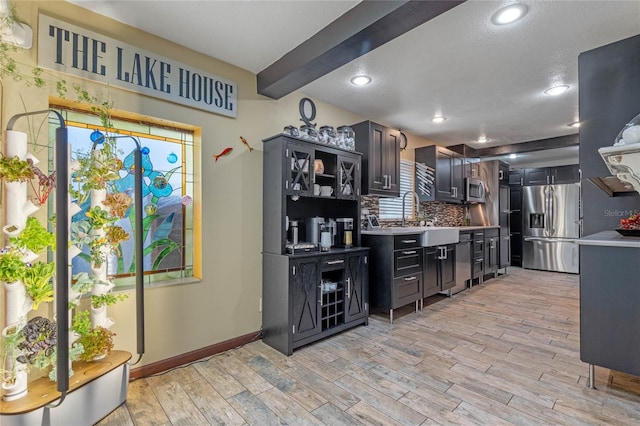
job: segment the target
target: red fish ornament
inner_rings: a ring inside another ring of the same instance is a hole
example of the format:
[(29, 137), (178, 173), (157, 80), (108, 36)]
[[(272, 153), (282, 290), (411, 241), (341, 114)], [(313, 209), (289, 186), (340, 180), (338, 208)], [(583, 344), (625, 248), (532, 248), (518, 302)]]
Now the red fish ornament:
[(228, 147), (223, 150), (223, 151), (216, 155), (213, 155), (213, 158), (214, 156), (216, 163), (220, 157), (229, 155), (233, 150), (233, 148), (232, 147)]
[(243, 144), (249, 149), (249, 152), (251, 152), (255, 149), (254, 148), (250, 146), (248, 142), (244, 137), (240, 136), (240, 139)]

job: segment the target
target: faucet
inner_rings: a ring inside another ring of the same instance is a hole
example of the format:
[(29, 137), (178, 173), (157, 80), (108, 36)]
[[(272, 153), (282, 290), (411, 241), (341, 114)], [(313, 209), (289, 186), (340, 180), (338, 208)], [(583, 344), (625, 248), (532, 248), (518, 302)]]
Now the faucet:
[(419, 208), (419, 204), (420, 202), (419, 197), (417, 193), (413, 191), (408, 191), (404, 193), (402, 203), (402, 227), (406, 227), (405, 210), (405, 205), (406, 197), (408, 194), (412, 194), (412, 198), (416, 201), (416, 214), (420, 215), (419, 214), (420, 209)]

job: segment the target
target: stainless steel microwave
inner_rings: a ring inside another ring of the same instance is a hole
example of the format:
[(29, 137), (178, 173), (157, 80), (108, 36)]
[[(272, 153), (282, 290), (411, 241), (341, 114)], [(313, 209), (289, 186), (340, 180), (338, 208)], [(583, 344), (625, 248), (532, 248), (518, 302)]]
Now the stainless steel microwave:
[(475, 178), (465, 178), (465, 201), (472, 203), (485, 203), (485, 186), (483, 182), (479, 179)]

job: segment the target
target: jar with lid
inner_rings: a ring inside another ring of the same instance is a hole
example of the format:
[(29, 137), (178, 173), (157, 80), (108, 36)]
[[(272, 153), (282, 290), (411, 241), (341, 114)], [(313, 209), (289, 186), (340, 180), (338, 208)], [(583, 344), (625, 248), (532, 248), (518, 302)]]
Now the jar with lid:
[(329, 145), (336, 145), (336, 139), (337, 135), (335, 129), (331, 126), (322, 126), (319, 130), (319, 142)]
[(286, 126), (283, 130), (283, 134), (290, 136), (297, 137), (299, 136), (299, 132), (297, 127), (290, 125), (288, 126)]
[(341, 126), (337, 128), (337, 135), (338, 147), (349, 150), (355, 150), (355, 133), (353, 129), (349, 126)]
[(316, 129), (312, 126), (306, 125), (307, 124), (300, 126), (300, 137), (303, 139), (314, 142), (318, 142), (318, 133)]

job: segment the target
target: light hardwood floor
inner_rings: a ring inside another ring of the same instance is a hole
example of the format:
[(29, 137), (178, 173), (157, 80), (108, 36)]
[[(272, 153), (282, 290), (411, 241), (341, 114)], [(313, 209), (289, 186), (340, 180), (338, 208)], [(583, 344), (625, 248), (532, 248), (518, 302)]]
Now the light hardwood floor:
[(494, 425), (514, 424), (621, 425), (640, 424), (640, 378), (596, 367), (596, 391), (587, 387), (588, 366), (579, 360), (579, 276), (510, 268), (507, 274), (449, 298), (436, 296), (420, 313), (414, 313), (411, 306), (397, 313), (392, 326), (383, 315), (371, 315), (369, 327), (359, 327), (298, 350), (289, 358), (258, 341), (166, 373), (131, 382), (127, 401), (98, 425), (270, 425), (345, 424), (390, 425), (471, 424)]

